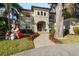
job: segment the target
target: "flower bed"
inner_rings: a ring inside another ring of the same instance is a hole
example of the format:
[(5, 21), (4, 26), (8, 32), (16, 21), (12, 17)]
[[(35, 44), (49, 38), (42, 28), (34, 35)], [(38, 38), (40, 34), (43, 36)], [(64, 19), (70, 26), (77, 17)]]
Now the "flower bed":
[(33, 40), (40, 35), (37, 33), (32, 34), (34, 35), (30, 35), (26, 37), (28, 40)]
[(62, 42), (58, 39), (54, 37), (55, 36), (50, 33), (49, 35), (49, 39), (55, 43), (59, 43), (62, 44)]

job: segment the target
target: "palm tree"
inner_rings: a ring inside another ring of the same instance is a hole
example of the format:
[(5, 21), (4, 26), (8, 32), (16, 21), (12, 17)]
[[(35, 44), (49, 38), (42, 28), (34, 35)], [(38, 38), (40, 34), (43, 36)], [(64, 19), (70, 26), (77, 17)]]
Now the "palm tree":
[(64, 37), (63, 36), (63, 4), (61, 3), (55, 3), (53, 4), (52, 2), (51, 7), (51, 9), (55, 9), (56, 17), (55, 15), (56, 19), (55, 17), (56, 21), (55, 32), (56, 30), (55, 34), (55, 37), (60, 38)]
[[(74, 5), (72, 4), (66, 4), (66, 5), (62, 3), (54, 4), (52, 2), (51, 7), (51, 9), (55, 8), (56, 14), (56, 30), (55, 37), (59, 38), (63, 38), (63, 28), (64, 30), (63, 26), (64, 14), (64, 9), (66, 11), (65, 14), (67, 11), (68, 15), (73, 15), (74, 7)], [(54, 7), (53, 8), (53, 6), (54, 6)]]
[(4, 17), (5, 15), (7, 17), (8, 14), (8, 28), (10, 31), (10, 8), (12, 7), (10, 3), (4, 3), (5, 7)]
[(64, 10), (64, 15), (66, 15), (66, 18), (69, 18), (74, 16), (75, 10), (75, 4), (71, 3), (67, 3), (63, 5), (65, 6)]
[(15, 3), (12, 4), (13, 8), (17, 11), (14, 12), (17, 12), (13, 15), (15, 15), (17, 19), (17, 23), (19, 23), (19, 19), (21, 18), (22, 11), (23, 9), (19, 4)]
[(75, 13), (74, 12), (75, 17), (79, 18), (79, 3), (75, 3), (74, 6), (74, 11)]
[(56, 7), (56, 35), (54, 35), (58, 38), (62, 38), (63, 36), (63, 18), (64, 20), (63, 13), (63, 7), (62, 3), (58, 3)]
[[(21, 13), (23, 8), (18, 4), (17, 3), (4, 3), (5, 6), (5, 12), (4, 12), (4, 16), (6, 16), (7, 17), (8, 14), (8, 27), (10, 31), (11, 28), (10, 27), (11, 24), (10, 24), (10, 18), (11, 16), (10, 16), (10, 13), (12, 13), (12, 19), (13, 19), (13, 16), (16, 16), (17, 19), (19, 19), (20, 18), (20, 16), (19, 17), (20, 13)], [(19, 12), (19, 14), (16, 12), (16, 10)], [(17, 9), (15, 10), (15, 9)], [(11, 11), (10, 11), (11, 10)], [(15, 12), (15, 13), (14, 13)]]

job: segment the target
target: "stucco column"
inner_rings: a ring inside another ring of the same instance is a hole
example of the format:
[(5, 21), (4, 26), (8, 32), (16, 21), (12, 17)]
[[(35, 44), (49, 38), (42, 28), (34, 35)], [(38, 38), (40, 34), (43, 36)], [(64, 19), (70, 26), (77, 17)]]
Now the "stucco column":
[(45, 32), (49, 32), (49, 23), (46, 23), (46, 29), (47, 31)]
[(37, 24), (35, 22), (34, 27), (34, 32), (37, 32)]

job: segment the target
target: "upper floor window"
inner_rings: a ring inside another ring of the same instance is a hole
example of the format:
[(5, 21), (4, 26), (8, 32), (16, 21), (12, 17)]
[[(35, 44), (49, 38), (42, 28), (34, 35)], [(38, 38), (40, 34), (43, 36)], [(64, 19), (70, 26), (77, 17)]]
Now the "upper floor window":
[(39, 14), (41, 13), (37, 12), (38, 15), (41, 15)]
[(44, 16), (46, 16), (46, 12), (44, 12)]
[(43, 15), (43, 12), (41, 10), (41, 15)]

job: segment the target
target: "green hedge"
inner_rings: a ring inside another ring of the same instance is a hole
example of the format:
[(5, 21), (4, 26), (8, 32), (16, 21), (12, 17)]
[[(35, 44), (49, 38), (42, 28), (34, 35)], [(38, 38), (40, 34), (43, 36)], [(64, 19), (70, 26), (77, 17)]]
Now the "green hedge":
[(79, 19), (77, 18), (66, 18), (68, 19), (64, 19), (64, 22), (76, 21)]
[(79, 34), (79, 25), (75, 26), (74, 25), (73, 29), (75, 33), (75, 34)]

